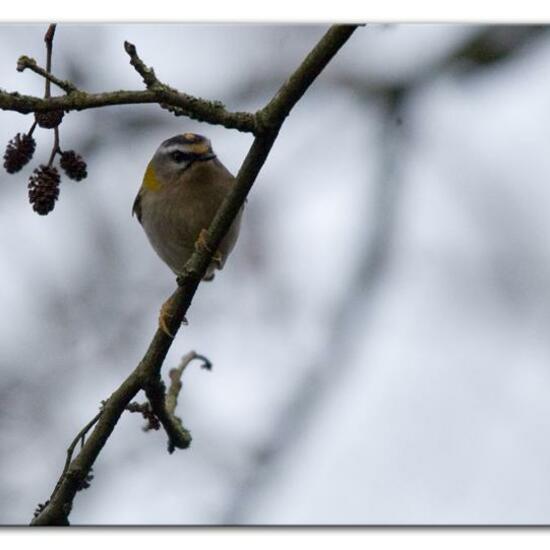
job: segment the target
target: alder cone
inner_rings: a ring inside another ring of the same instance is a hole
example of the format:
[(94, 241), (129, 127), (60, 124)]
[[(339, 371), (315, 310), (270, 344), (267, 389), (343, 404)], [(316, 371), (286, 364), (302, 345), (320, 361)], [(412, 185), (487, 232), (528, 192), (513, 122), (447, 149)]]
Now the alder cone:
[(61, 167), (69, 178), (74, 180), (79, 181), (87, 177), (87, 167), (86, 163), (81, 156), (72, 150), (61, 153), (60, 164)]
[(12, 174), (19, 171), (31, 160), (35, 150), (36, 142), (32, 136), (18, 133), (7, 145), (4, 155), (4, 167), (8, 173)]
[(50, 129), (56, 128), (61, 122), (64, 116), (63, 110), (54, 110), (56, 111), (40, 112), (35, 113), (35, 119), (37, 123), (41, 128)]
[(59, 189), (60, 177), (56, 167), (41, 165), (39, 168), (35, 169), (29, 180), (28, 188), (29, 192), (29, 199), (34, 211), (41, 215), (46, 215), (53, 210), (55, 203), (59, 196)]

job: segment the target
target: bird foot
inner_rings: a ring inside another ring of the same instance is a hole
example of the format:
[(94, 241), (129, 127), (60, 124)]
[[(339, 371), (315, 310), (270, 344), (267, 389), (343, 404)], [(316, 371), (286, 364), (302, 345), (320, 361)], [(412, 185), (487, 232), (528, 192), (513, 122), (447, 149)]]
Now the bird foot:
[[(162, 331), (173, 339), (175, 337), (170, 331), (168, 327), (170, 320), (174, 317), (173, 310), (173, 300), (171, 296), (161, 307), (158, 321), (159, 327)], [(184, 317), (181, 324), (188, 325), (188, 320)]]
[(216, 264), (217, 268), (220, 269), (223, 267), (223, 259), (222, 255), (219, 250), (212, 255), (211, 262), (215, 264)]
[(203, 228), (201, 230), (197, 239), (195, 242), (195, 249), (199, 252), (205, 251), (209, 253), (213, 252), (212, 251), (210, 247), (208, 246), (207, 242), (208, 234), (207, 230)]
[(202, 229), (195, 243), (195, 249), (200, 252), (205, 251), (212, 255), (211, 262), (216, 264), (217, 268), (221, 269), (223, 262), (223, 257), (219, 250), (212, 254), (212, 249), (208, 246), (207, 241), (208, 233), (206, 229)]

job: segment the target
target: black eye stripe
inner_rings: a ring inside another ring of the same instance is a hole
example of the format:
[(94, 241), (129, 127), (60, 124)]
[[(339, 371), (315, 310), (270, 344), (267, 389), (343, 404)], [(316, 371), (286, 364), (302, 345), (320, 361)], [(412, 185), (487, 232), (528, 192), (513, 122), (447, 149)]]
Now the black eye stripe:
[(172, 151), (174, 152), (170, 153), (170, 157), (176, 162), (180, 163), (181, 162), (187, 162), (195, 159), (196, 155), (192, 153), (186, 153), (182, 151)]

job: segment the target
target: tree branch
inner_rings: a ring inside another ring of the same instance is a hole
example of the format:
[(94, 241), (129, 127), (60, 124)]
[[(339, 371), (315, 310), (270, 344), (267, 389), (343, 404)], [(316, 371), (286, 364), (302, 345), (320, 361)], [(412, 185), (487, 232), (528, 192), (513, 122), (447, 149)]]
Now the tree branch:
[[(86, 435), (92, 427), (96, 424), (100, 417), (102, 413), (100, 410), (92, 420), (87, 423), (75, 437), (69, 446), (67, 450), (67, 455), (65, 464), (60, 480), (67, 474), (72, 458), (75, 448), (79, 441), (80, 441), (83, 446), (85, 439)], [(52, 498), (55, 493), (59, 485), (59, 482), (52, 494)]]
[[(241, 208), (256, 178), (268, 155), (282, 125), (293, 107), (336, 53), (346, 42), (357, 26), (338, 25), (330, 28), (275, 96), (261, 112), (260, 124), (256, 126), (256, 116), (247, 113), (243, 114), (244, 118), (217, 108), (207, 111), (213, 115), (208, 122), (239, 129), (237, 125), (226, 126), (228, 118), (233, 122), (240, 120), (254, 121), (247, 131), (254, 130), (256, 137), (238, 173), (235, 186), (220, 207), (207, 232), (205, 239), (206, 246), (197, 247), (184, 269), (183, 277), (178, 278), (178, 287), (172, 296), (172, 315), (169, 320), (167, 329), (175, 336), (192, 301), (198, 286), (211, 260), (212, 251), (216, 250)], [(128, 404), (141, 389), (150, 390), (159, 379), (162, 364), (174, 339), (158, 328), (141, 362), (104, 404), (103, 410), (95, 428), (59, 483), (49, 502), (32, 521), (33, 525), (67, 524), (75, 495)], [(90, 108), (90, 95), (77, 92), (62, 98), (51, 98), (58, 101), (57, 108), (64, 102), (74, 101), (80, 97), (80, 108)], [(175, 92), (183, 108), (190, 109), (195, 116), (201, 112), (197, 105), (204, 107), (202, 100), (188, 101), (189, 96)], [(149, 94), (150, 102), (166, 102), (171, 92), (147, 90), (141, 94)], [(0, 109), (6, 105), (6, 95), (0, 94)], [(13, 100), (21, 106), (25, 103), (20, 95)], [(119, 92), (123, 98), (128, 99), (127, 92)], [(152, 395), (154, 402), (158, 396)]]
[(55, 96), (47, 99), (0, 90), (0, 109), (27, 114), (33, 112), (45, 112), (59, 110), (68, 111), (78, 111), (109, 106), (141, 104), (164, 104), (175, 109), (180, 109), (190, 118), (212, 124), (220, 125), (226, 128), (244, 132), (255, 133), (256, 129), (255, 117), (252, 113), (227, 111), (221, 104), (185, 94), (163, 90), (128, 91), (122, 90), (98, 93), (89, 93), (82, 91), (74, 91), (64, 96)]
[(153, 379), (145, 388), (145, 392), (150, 404), (153, 414), (157, 417), (164, 428), (168, 436), (168, 452), (173, 453), (176, 448), (185, 449), (191, 444), (191, 436), (188, 430), (184, 427), (180, 418), (174, 414), (177, 404), (177, 400), (182, 387), (181, 379), (183, 372), (189, 363), (195, 359), (203, 359), (203, 368), (211, 369), (210, 361), (203, 356), (191, 351), (183, 357), (178, 367), (170, 370), (169, 374), (171, 382), (167, 392), (164, 384), (159, 376)]
[(183, 372), (190, 362), (196, 359), (203, 361), (201, 368), (208, 370), (212, 370), (212, 364), (207, 358), (193, 351), (191, 351), (182, 358), (178, 367), (170, 370), (169, 375), (171, 382), (166, 396), (165, 403), (166, 408), (169, 414), (174, 414), (177, 406), (177, 401), (182, 385), (181, 380)]
[(77, 88), (72, 82), (59, 79), (48, 71), (37, 64), (36, 60), (24, 55), (18, 59), (16, 69), (18, 72), (22, 72), (26, 69), (28, 69), (44, 78), (48, 81), (53, 83), (68, 94), (79, 90)]
[(140, 413), (148, 422), (143, 431), (158, 430), (162, 424), (168, 436), (168, 450), (171, 454), (176, 448), (187, 448), (191, 441), (190, 433), (184, 427), (180, 418), (175, 415), (178, 397), (182, 387), (181, 379), (184, 371), (188, 364), (195, 359), (199, 359), (203, 361), (201, 366), (206, 369), (211, 370), (211, 362), (204, 356), (192, 351), (182, 357), (179, 367), (169, 370), (170, 384), (168, 391), (160, 378), (150, 381), (145, 390), (148, 401), (143, 403), (133, 402), (126, 406), (127, 411)]
[[(51, 71), (52, 60), (53, 46), (53, 41), (55, 33), (56, 28), (56, 24), (50, 24), (44, 38), (44, 42), (46, 43), (47, 56), (46, 63), (46, 70), (49, 74)], [(48, 99), (51, 95), (51, 84), (50, 80), (46, 79), (45, 82), (45, 92), (44, 97)]]
[(152, 67), (147, 67), (138, 55), (135, 45), (125, 40), (124, 44), (124, 48), (130, 59), (130, 63), (142, 77), (145, 84), (148, 89), (154, 88), (156, 86), (163, 86), (163, 84), (158, 80)]
[(170, 411), (166, 405), (166, 389), (160, 375), (148, 381), (144, 388), (152, 410), (164, 428), (168, 438), (168, 453), (173, 453), (176, 448), (184, 449), (190, 446), (191, 440), (191, 434), (183, 425), (182, 420)]
[(16, 69), (21, 72), (27, 68), (45, 78), (48, 85), (51, 81), (65, 91), (68, 95), (42, 98), (20, 94), (16, 92), (9, 92), (0, 89), (0, 109), (18, 112), (23, 114), (61, 110), (68, 112), (110, 106), (140, 104), (157, 104), (178, 116), (186, 116), (192, 119), (248, 133), (257, 133), (256, 115), (246, 112), (229, 112), (221, 102), (202, 99), (176, 90), (160, 82), (156, 77), (152, 68), (148, 68), (139, 57), (133, 44), (125, 41), (124, 46), (130, 58), (130, 63), (143, 78), (148, 90), (138, 91), (121, 90), (99, 93), (89, 93), (80, 90), (71, 82), (60, 79), (38, 65), (35, 60), (27, 56), (20, 56)]

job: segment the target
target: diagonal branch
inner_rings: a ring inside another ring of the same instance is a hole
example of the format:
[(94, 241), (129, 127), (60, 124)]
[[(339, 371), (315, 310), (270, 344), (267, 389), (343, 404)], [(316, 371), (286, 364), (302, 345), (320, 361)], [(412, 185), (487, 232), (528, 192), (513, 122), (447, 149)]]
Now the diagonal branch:
[[(185, 267), (183, 276), (178, 279), (178, 287), (172, 297), (173, 301), (172, 316), (167, 324), (170, 333), (176, 335), (190, 306), (198, 286), (210, 263), (213, 250), (217, 250), (221, 241), (241, 208), (259, 172), (266, 160), (281, 127), (291, 110), (336, 53), (346, 42), (358, 25), (336, 25), (331, 27), (265, 108), (261, 112), (261, 124), (256, 128), (256, 137), (238, 173), (235, 186), (220, 207), (205, 236), (206, 245), (197, 248)], [(95, 428), (78, 454), (71, 463), (65, 476), (59, 483), (57, 490), (48, 503), (32, 521), (32, 525), (68, 524), (68, 518), (78, 488), (87, 475), (127, 406), (137, 393), (159, 378), (162, 364), (174, 339), (158, 328), (141, 362), (104, 404), (103, 411)], [(68, 100), (77, 93), (62, 99)], [(0, 108), (3, 97), (0, 93)], [(149, 90), (143, 93), (155, 94)], [(254, 120), (254, 115), (247, 114)]]

